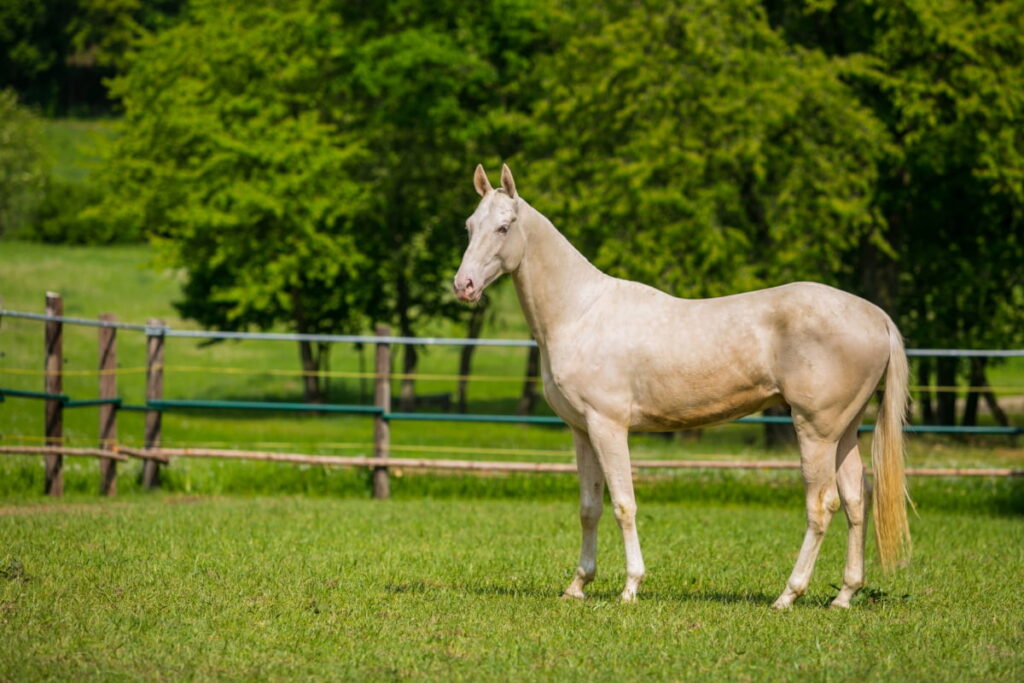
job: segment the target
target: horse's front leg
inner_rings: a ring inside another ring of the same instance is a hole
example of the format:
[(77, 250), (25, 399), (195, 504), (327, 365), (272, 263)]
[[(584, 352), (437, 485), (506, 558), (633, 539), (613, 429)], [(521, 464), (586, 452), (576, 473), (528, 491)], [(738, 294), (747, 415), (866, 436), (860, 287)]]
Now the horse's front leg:
[(598, 415), (588, 416), (587, 424), (590, 441), (604, 474), (615, 516), (622, 534), (626, 561), (626, 581), (621, 597), (624, 602), (634, 602), (639, 586), (645, 576), (645, 568), (640, 547), (636, 525), (636, 507), (628, 443), (628, 430), (613, 421)]
[(584, 598), (584, 587), (592, 581), (596, 574), (597, 529), (599, 520), (602, 514), (604, 482), (603, 475), (587, 433), (574, 428), (573, 433), (580, 489), (580, 517), (582, 538), (579, 563), (572, 581), (562, 595), (566, 598)]

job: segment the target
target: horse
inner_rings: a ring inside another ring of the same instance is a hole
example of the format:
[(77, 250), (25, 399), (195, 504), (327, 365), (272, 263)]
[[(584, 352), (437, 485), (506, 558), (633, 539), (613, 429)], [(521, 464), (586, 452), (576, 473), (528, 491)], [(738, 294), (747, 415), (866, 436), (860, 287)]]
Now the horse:
[(877, 549), (884, 568), (908, 562), (911, 543), (907, 519), (902, 428), (906, 418), (908, 365), (901, 335), (890, 317), (873, 303), (823, 284), (801, 282), (718, 298), (684, 300), (638, 282), (610, 277), (591, 264), (545, 217), (518, 194), (511, 170), (503, 164), (500, 188), (493, 188), (482, 165), (476, 167), (473, 184), (481, 200), (466, 222), (468, 244), (452, 285), (461, 302), (477, 302), (491, 282), (510, 273), (526, 320), (539, 347), (544, 396), (556, 414), (571, 428), (579, 477), (581, 538), (579, 563), (562, 597), (579, 599), (596, 574), (597, 524), (602, 514), (605, 483), (624, 544), (626, 577), (621, 600), (633, 603), (646, 572), (636, 526), (636, 506), (628, 441), (629, 432), (678, 430), (726, 422), (775, 405), (790, 405), (800, 453), (800, 468), (805, 483), (807, 527), (796, 564), (773, 607), (785, 610), (806, 592), (826, 529), (841, 505), (848, 520), (848, 542), (842, 587), (830, 606), (844, 609), (864, 583), (864, 547), (868, 503), (872, 496), (860, 457), (857, 434), (867, 403), (884, 376), (885, 384), (871, 450), (874, 479), (873, 512)]

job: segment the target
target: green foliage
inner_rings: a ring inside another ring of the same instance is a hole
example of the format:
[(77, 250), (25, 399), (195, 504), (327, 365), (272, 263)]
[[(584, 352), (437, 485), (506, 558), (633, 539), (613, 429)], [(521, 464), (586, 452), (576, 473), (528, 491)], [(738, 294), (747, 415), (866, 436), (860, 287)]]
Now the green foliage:
[(352, 329), (369, 319), (396, 322), (406, 334), (426, 318), (461, 315), (445, 285), (461, 248), (461, 224), (470, 194), (464, 170), (482, 156), (498, 158), (502, 145), (512, 145), (502, 132), (522, 124), (524, 59), (543, 42), (543, 12), (527, 1), (470, 6), (455, 2), (426, 11), (417, 3), (338, 7), (313, 0), (289, 5), (198, 2), (184, 22), (141, 42), (126, 74), (114, 82), (112, 91), (125, 105), (125, 129), (114, 155), (106, 214), (128, 224), (142, 225), (164, 245), (172, 263), (188, 270), (182, 312), (204, 324), (224, 327), (269, 326), (280, 321), (306, 332)]
[(38, 122), (32, 114), (19, 105), (16, 95), (12, 90), (0, 90), (0, 236), (17, 231), (28, 222), (43, 186), (45, 166)]
[(354, 46), (336, 75), (352, 97), (344, 103), (371, 155), (367, 170), (371, 208), (361, 219), (370, 238), (361, 244), (375, 267), (367, 275), (376, 291), (369, 312), (373, 318), (395, 322), (406, 335), (433, 315), (461, 316), (465, 310), (455, 304), (448, 284), (465, 243), (463, 224), (474, 200), (468, 173), (480, 161), (496, 162), (517, 152), (530, 122), (526, 114), (539, 92), (532, 64), (536, 56), (550, 49), (554, 15), (545, 3), (524, 0), (478, 3), (446, 2), (427, 5), (415, 0), (394, 3), (338, 4)]
[(102, 212), (95, 209), (102, 200), (101, 190), (91, 182), (68, 182), (49, 176), (43, 185), (43, 192), (30, 225), (18, 234), (19, 238), (28, 239), (51, 244), (88, 244), (97, 245), (140, 241), (143, 237), (142, 231), (136, 226), (106, 220)]
[(1024, 12), (1019, 2), (971, 3), (898, 2), (878, 10), (881, 27), (874, 52), (880, 62), (864, 79), (882, 94), (881, 114), (897, 135), (904, 155), (895, 166), (886, 170), (887, 182), (881, 198), (901, 245), (900, 309), (909, 335), (926, 345), (1015, 346), (1024, 343), (1021, 308), (1024, 301), (1024, 140), (1020, 135), (1024, 114)]
[(266, 327), (281, 319), (307, 333), (359, 326), (364, 288), (356, 287), (364, 257), (358, 247), (356, 218), (367, 206), (366, 192), (354, 176), (367, 155), (345, 112), (315, 104), (330, 100), (335, 81), (323, 69), (348, 48), (334, 40), (340, 28), (339, 19), (301, 2), (284, 9), (209, 2), (199, 3), (188, 21), (143, 41), (128, 73), (114, 82), (112, 91), (125, 105), (125, 131), (116, 143), (105, 212), (123, 224), (143, 226), (164, 248), (170, 263), (188, 269), (182, 312), (206, 325), (238, 329), (252, 325)]
[(789, 47), (770, 29), (757, 2), (696, 0), (666, 6), (647, 4), (621, 12), (579, 7), (585, 24), (548, 65), (547, 96), (538, 113), (545, 126), (539, 140), (549, 159), (531, 179), (530, 186), (548, 189), (555, 220), (578, 237), (597, 264), (618, 275), (641, 280), (684, 296), (719, 295), (797, 279), (833, 281), (845, 270), (844, 255), (863, 239), (878, 240), (883, 222), (873, 204), (878, 164), (888, 151), (886, 133), (840, 81), (836, 66), (819, 54)]
[(7, 0), (0, 4), (0, 83), (12, 86), (24, 100), (51, 114), (86, 113), (93, 114), (110, 112), (110, 105), (102, 81), (115, 73), (114, 69), (123, 65), (124, 57), (138, 36), (171, 23), (187, 0), (26, 0)]
[(1019, 2), (816, 0), (543, 3), (533, 0), (354, 3), (340, 0), (228, 3), (124, 0), (18, 0), (0, 5), (0, 76), (49, 111), (65, 110), (79, 94), (94, 102), (101, 74), (124, 73), (114, 84), (129, 126), (107, 183), (108, 202), (99, 211), (76, 205), (88, 191), (69, 190), (70, 203), (51, 203), (35, 233), (50, 239), (105, 240), (153, 232), (190, 271), (185, 310), (208, 325), (265, 326), (281, 321), (313, 331), (357, 326), (367, 319), (391, 322), (410, 334), (434, 316), (460, 317), (446, 286), (464, 241), (459, 227), (474, 198), (465, 177), (477, 162), (512, 161), (526, 192), (603, 268), (688, 296), (718, 295), (797, 279), (825, 280), (865, 294), (895, 315), (907, 337), (920, 346), (1003, 346), (1023, 344), (1024, 180), (1024, 13)]
[(886, 237), (899, 255), (895, 261), (862, 251), (858, 264), (864, 275), (857, 287), (895, 311), (905, 334), (919, 346), (1002, 347), (1024, 344), (1020, 312), (1024, 299), (1024, 157), (1024, 142), (1020, 134), (1024, 113), (1024, 8), (1014, 0), (988, 2), (904, 0), (886, 3), (832, 0), (824, 2), (768, 2), (771, 14), (789, 40), (857, 58), (840, 60), (847, 81), (886, 127), (896, 148), (880, 167), (876, 197), (888, 225)]

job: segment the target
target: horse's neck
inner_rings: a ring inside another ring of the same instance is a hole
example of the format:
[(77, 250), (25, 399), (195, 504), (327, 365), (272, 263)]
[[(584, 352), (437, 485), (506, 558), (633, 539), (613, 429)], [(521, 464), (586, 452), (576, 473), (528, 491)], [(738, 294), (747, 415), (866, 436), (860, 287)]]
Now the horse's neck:
[(596, 268), (560, 233), (548, 219), (520, 198), (519, 219), (525, 232), (526, 244), (523, 258), (513, 277), (522, 308), (535, 338), (542, 346), (564, 326), (573, 322), (596, 300), (612, 280)]

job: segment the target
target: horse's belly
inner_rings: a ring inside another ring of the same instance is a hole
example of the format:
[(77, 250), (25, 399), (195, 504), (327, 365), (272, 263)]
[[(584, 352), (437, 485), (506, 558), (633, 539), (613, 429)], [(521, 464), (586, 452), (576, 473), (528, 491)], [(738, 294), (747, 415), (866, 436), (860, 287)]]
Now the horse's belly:
[(630, 429), (634, 431), (666, 431), (701, 427), (729, 421), (784, 402), (778, 393), (762, 386), (738, 387), (722, 394), (714, 396), (697, 393), (686, 395), (681, 393), (673, 396), (635, 397), (632, 407)]

